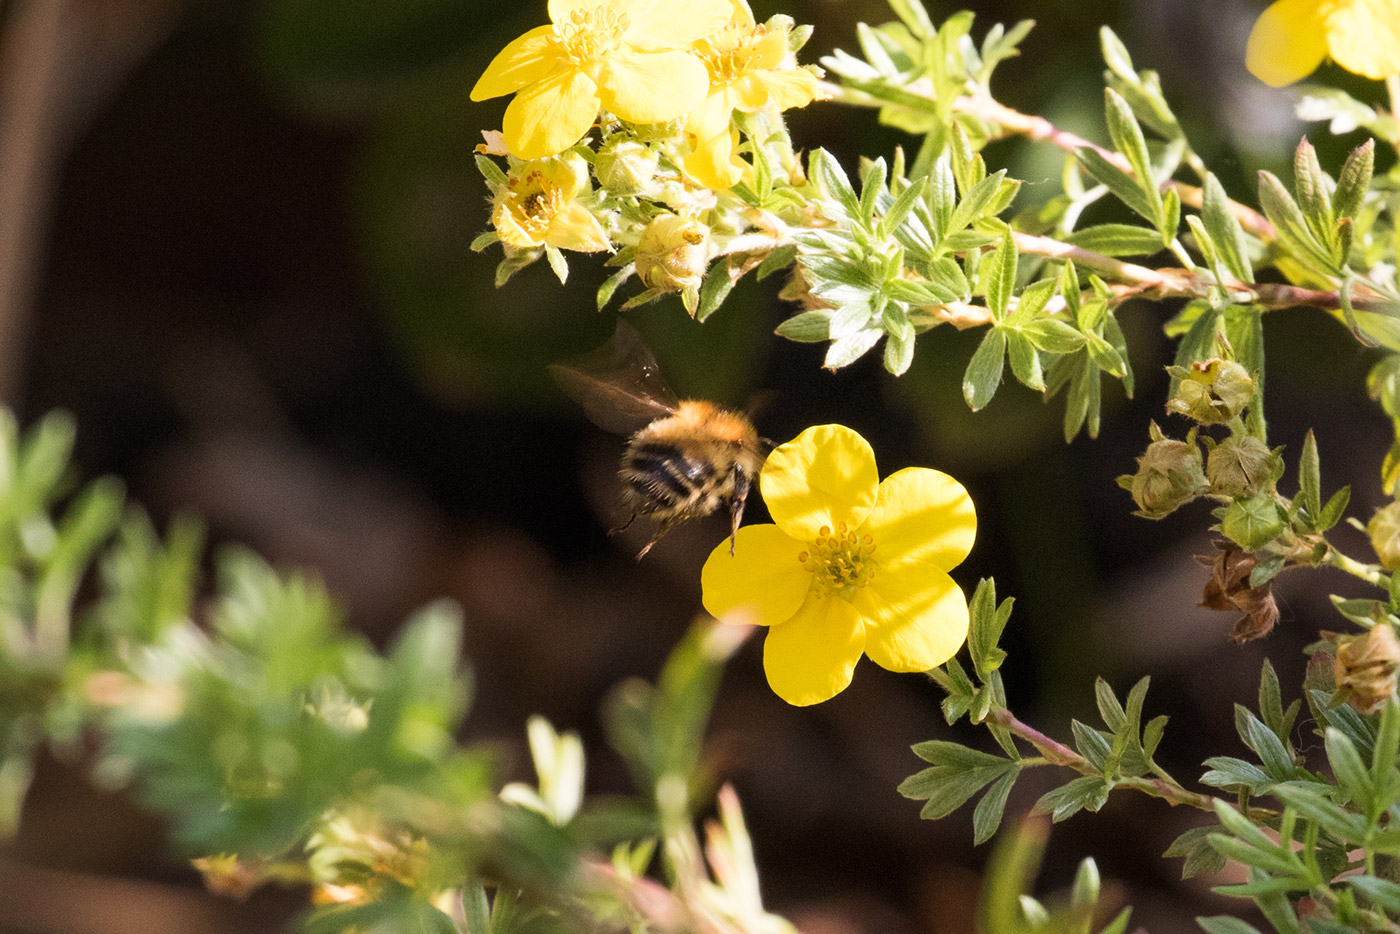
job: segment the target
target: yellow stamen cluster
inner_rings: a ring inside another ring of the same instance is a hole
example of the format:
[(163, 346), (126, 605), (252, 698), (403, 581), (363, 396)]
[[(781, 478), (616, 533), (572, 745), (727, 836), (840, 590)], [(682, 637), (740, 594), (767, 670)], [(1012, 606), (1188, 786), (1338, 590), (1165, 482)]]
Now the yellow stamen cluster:
[[(501, 208), (509, 213), (519, 228), (535, 240), (541, 238), (563, 206), (566, 200), (563, 193), (557, 186), (552, 184), (539, 171), (532, 171), (525, 176), (518, 187), (524, 191), (512, 191), (512, 196), (503, 202)], [(518, 188), (513, 179), (510, 184), (512, 189)]]
[(744, 76), (751, 66), (750, 60), (754, 57), (758, 44), (765, 37), (767, 31), (764, 25), (747, 25), (731, 22), (719, 32), (696, 43), (695, 51), (707, 68), (712, 86), (721, 86), (731, 83)]
[(568, 22), (555, 24), (552, 41), (562, 57), (581, 67), (604, 57), (618, 48), (622, 37), (631, 24), (628, 15), (601, 5), (590, 11), (574, 10)]
[(822, 594), (834, 594), (848, 601), (874, 577), (878, 565), (872, 556), (876, 546), (870, 534), (861, 535), (848, 529), (846, 522), (839, 522), (835, 534), (829, 526), (821, 527), (809, 550), (802, 551), (797, 558), (805, 570), (813, 574), (813, 586)]

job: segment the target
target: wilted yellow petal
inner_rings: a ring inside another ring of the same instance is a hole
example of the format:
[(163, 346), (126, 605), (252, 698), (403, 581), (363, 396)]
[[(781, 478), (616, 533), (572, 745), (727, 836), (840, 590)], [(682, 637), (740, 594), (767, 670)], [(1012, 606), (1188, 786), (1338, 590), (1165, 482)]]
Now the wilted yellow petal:
[(850, 603), (836, 596), (824, 596), (812, 593), (793, 618), (770, 629), (764, 643), (764, 666), (771, 689), (780, 697), (792, 705), (805, 706), (826, 701), (848, 686), (864, 646), (865, 638), (860, 615)]
[(603, 228), (595, 216), (586, 208), (577, 202), (570, 202), (558, 212), (544, 237), (544, 242), (557, 248), (583, 252), (611, 251), (612, 246)]
[(671, 120), (690, 112), (703, 103), (708, 89), (708, 73), (698, 59), (688, 52), (676, 51), (649, 52), (620, 49), (608, 58), (599, 76), (599, 91), (604, 107), (622, 119), (631, 123), (646, 124)]
[(854, 605), (866, 622), (865, 653), (877, 664), (889, 670), (900, 672), (926, 671), (945, 662), (955, 654), (966, 639), (969, 626), (969, 613), (966, 600), (960, 588), (947, 574), (926, 565), (908, 564), (892, 569), (880, 568), (870, 582), (857, 594)]
[(799, 556), (807, 546), (785, 534), (774, 524), (744, 526), (738, 530), (732, 556), (728, 538), (716, 546), (703, 566), (701, 575), (702, 601), (707, 612), (720, 619), (759, 625), (771, 625), (785, 622), (799, 611), (810, 587), (812, 576), (799, 562)]
[(963, 561), (971, 550), (976, 534), (976, 517), (974, 504), (962, 484), (947, 474), (928, 468), (913, 467), (896, 472), (880, 483), (876, 503), (861, 531), (872, 535), (876, 546), (876, 558), (882, 568), (915, 562), (944, 570), (950, 569)]
[(639, 0), (630, 4), (628, 14), (631, 24), (624, 37), (627, 43), (646, 49), (681, 49), (721, 28), (730, 18), (732, 7), (729, 0), (687, 0), (683, 3), (666, 0)]
[(1279, 87), (1299, 80), (1314, 71), (1327, 53), (1327, 36), (1320, 3), (1316, 0), (1277, 0), (1260, 15), (1253, 27), (1247, 41), (1246, 64), (1250, 72), (1270, 86)]
[(878, 475), (873, 451), (866, 440), (850, 428), (834, 424), (808, 428), (793, 441), (779, 446), (770, 454), (760, 474), (760, 487), (765, 503), (778, 526), (794, 538), (811, 542), (823, 525), (834, 531), (842, 521), (853, 529), (865, 521), (876, 501)]
[(564, 64), (548, 40), (553, 31), (551, 26), (543, 26), (529, 31), (508, 44), (491, 62), (470, 92), (470, 99), (479, 101), (515, 92), (528, 85), (545, 79), (554, 68)]
[(1337, 5), (1327, 17), (1326, 41), (1330, 54), (1341, 66), (1354, 73), (1378, 80), (1400, 73), (1400, 0), (1352, 0)]
[(568, 68), (519, 92), (506, 110), (503, 120), (503, 133), (507, 145), (515, 156), (522, 159), (538, 159), (559, 153), (575, 143), (588, 131), (597, 115), (600, 104), (596, 86), (590, 78), (580, 70)]

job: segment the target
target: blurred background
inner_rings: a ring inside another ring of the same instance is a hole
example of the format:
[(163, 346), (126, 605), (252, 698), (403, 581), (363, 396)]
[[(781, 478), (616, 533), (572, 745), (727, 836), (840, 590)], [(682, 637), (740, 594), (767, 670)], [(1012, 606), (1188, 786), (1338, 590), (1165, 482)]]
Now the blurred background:
[[(529, 774), (522, 727), (532, 712), (585, 736), (592, 792), (627, 791), (624, 769), (603, 743), (597, 710), (608, 687), (626, 676), (650, 677), (699, 610), (698, 572), (723, 523), (698, 521), (669, 535), (642, 564), (631, 558), (647, 534), (605, 535), (620, 519), (614, 472), (622, 441), (594, 429), (545, 377), (545, 364), (598, 345), (613, 329), (613, 314), (593, 310), (602, 262), (580, 257), (563, 289), (542, 262), (496, 290), (497, 247), (475, 256), (466, 247), (489, 224), (484, 185), (471, 160), (482, 129), (498, 128), (505, 100), (471, 104), (466, 93), (489, 60), (508, 40), (547, 20), (543, 0), (9, 0), (0, 5), (0, 395), (28, 421), (57, 406), (76, 414), (83, 472), (117, 474), (162, 524), (178, 512), (202, 516), (215, 542), (245, 541), (282, 566), (313, 569), (339, 599), (350, 624), (381, 644), (414, 607), (443, 594), (463, 604), (477, 696), (462, 740), (499, 744), (518, 778)], [(1277, 582), (1284, 619), (1273, 636), (1240, 649), (1227, 639), (1234, 617), (1196, 608), (1207, 573), (1191, 557), (1211, 551), (1204, 505), (1156, 523), (1136, 518), (1113, 477), (1130, 472), (1163, 405), (1171, 347), (1159, 330), (1176, 308), (1142, 303), (1122, 309), (1139, 383), (1135, 400), (1107, 387), (1102, 436), (1063, 443), (1062, 406), (1010, 384), (977, 416), (962, 403), (959, 380), (978, 337), (941, 328), (921, 337), (912, 371), (896, 381), (872, 357), (834, 375), (820, 370), (822, 346), (785, 343), (770, 332), (789, 313), (772, 282), (743, 284), (703, 327), (671, 299), (631, 313), (679, 393), (740, 405), (764, 392), (760, 431), (781, 442), (811, 424), (842, 421), (871, 439), (884, 473), (919, 463), (955, 473), (972, 490), (980, 515), (978, 547), (955, 575), (968, 591), (987, 574), (1018, 601), (1006, 638), (1009, 701), (1022, 718), (1066, 738), (1071, 717), (1093, 718), (1092, 677), (1101, 673), (1121, 692), (1150, 673), (1147, 715), (1171, 714), (1161, 761), (1188, 786), (1208, 754), (1242, 755), (1229, 704), (1254, 702), (1261, 659), (1270, 656), (1293, 697), (1316, 629), (1338, 625), (1324, 594), (1365, 592), (1348, 580), (1294, 572)], [(933, 684), (861, 663), (851, 689), (818, 708), (791, 709), (765, 688), (757, 639), (730, 666), (711, 730), (751, 821), (767, 904), (810, 934), (968, 932), (987, 848), (972, 850), (970, 806), (936, 824), (894, 788), (921, 765), (910, 743), (965, 735), (943, 725)], [(1284, 175), (1299, 134), (1287, 93), (1268, 91), (1242, 70), (1244, 38), (1263, 4), (1252, 0), (1023, 1), (978, 4), (978, 38), (992, 21), (1039, 20), (1018, 58), (998, 70), (999, 99), (1103, 141), (1098, 25), (1112, 25), (1143, 67), (1156, 69), (1197, 146), (1234, 196), (1251, 202), (1257, 168)], [(149, 814), (85, 778), (85, 762), (43, 759), (18, 838), (0, 846), (0, 931), (21, 934), (286, 931), (305, 904), (306, 892), (266, 890), (241, 903), (209, 895)], [(1290, 310), (1267, 320), (1271, 441), (1295, 452), (1309, 426), (1319, 434), (1325, 492), (1353, 483), (1353, 514), (1365, 519), (1380, 501), (1378, 470), (1390, 429), (1363, 396), (1370, 356), (1325, 314)], [(1159, 934), (1195, 930), (1191, 917), (1236, 909), (1158, 854), (1204, 816), (1125, 794), (1052, 830), (1039, 891), (1054, 892), (1088, 853), (1140, 925)], [(790, 117), (797, 145), (828, 147), (847, 165), (910, 143), (863, 112), (819, 104)], [(817, 28), (802, 61), (855, 45), (854, 24), (893, 18), (880, 0), (754, 0), (758, 19), (783, 11)], [(1018, 207), (1051, 197), (1062, 156), (1006, 142), (988, 150), (989, 163), (1027, 181)], [(1009, 821), (1051, 786), (1029, 773), (1012, 793)], [(1328, 168), (1360, 141), (1311, 133)], [(1378, 89), (1329, 71), (1362, 100)]]

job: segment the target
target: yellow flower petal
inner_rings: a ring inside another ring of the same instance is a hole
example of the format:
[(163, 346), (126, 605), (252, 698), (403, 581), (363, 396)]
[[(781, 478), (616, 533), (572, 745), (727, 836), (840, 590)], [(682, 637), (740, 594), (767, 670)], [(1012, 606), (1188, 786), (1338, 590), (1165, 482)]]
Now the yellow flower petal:
[(735, 83), (734, 89), (738, 108), (746, 112), (754, 112), (770, 104), (781, 110), (805, 106), (812, 101), (818, 90), (818, 84), (814, 75), (804, 69), (757, 71), (745, 76)]
[(854, 605), (866, 622), (866, 653), (877, 665), (896, 672), (926, 671), (945, 662), (955, 654), (966, 639), (969, 626), (969, 612), (965, 597), (958, 585), (946, 574), (926, 565), (907, 564), (889, 571), (882, 566), (872, 581), (857, 594)]
[(1263, 11), (1253, 27), (1247, 41), (1246, 64), (1250, 72), (1270, 86), (1278, 87), (1297, 81), (1311, 73), (1322, 61), (1327, 51), (1325, 26), (1318, 0), (1278, 0)]
[(570, 22), (575, 11), (586, 15), (600, 12), (614, 16), (626, 15), (630, 18), (634, 15), (637, 7), (647, 5), (649, 0), (548, 0), (547, 7), (551, 22), (558, 24), (565, 24)]
[(599, 92), (604, 106), (620, 118), (631, 123), (646, 124), (672, 120), (689, 112), (702, 104), (708, 89), (708, 74), (702, 63), (691, 53), (673, 50), (650, 52), (621, 49), (610, 56), (600, 74)]
[(542, 26), (528, 32), (514, 40), (495, 56), (470, 92), (471, 101), (480, 101), (515, 92), (526, 86), (545, 79), (553, 69), (563, 63), (548, 40), (554, 31), (551, 26)]
[(975, 540), (976, 517), (974, 504), (962, 484), (947, 474), (928, 468), (913, 467), (896, 472), (880, 483), (876, 503), (860, 532), (871, 534), (876, 544), (875, 558), (883, 569), (915, 562), (942, 570), (949, 570), (966, 558)]
[(611, 242), (598, 220), (587, 208), (577, 202), (570, 202), (564, 206), (554, 218), (544, 237), (544, 242), (557, 248), (583, 252), (611, 251)]
[(727, 190), (739, 182), (747, 166), (733, 154), (738, 144), (738, 131), (727, 129), (701, 143), (697, 143), (684, 160), (684, 169), (702, 185), (714, 191)]
[(731, 557), (728, 538), (717, 545), (703, 566), (701, 577), (703, 605), (708, 612), (717, 618), (760, 625), (772, 625), (786, 622), (799, 611), (811, 585), (812, 574), (801, 567), (798, 557), (807, 544), (793, 539), (771, 524), (744, 526), (738, 532)]
[(641, 0), (634, 3), (628, 13), (631, 24), (624, 37), (629, 44), (648, 49), (682, 49), (723, 27), (733, 11), (729, 0), (687, 0), (683, 3), (670, 2), (670, 0)]
[(771, 689), (784, 700), (796, 706), (805, 706), (828, 700), (848, 686), (865, 644), (864, 628), (860, 615), (852, 605), (839, 597), (814, 594), (810, 595), (793, 618), (770, 629), (764, 643), (764, 666)]
[(788, 29), (776, 29), (767, 31), (757, 43), (749, 60), (749, 67), (754, 70), (766, 70), (779, 68), (788, 54)]
[(597, 115), (600, 104), (596, 86), (586, 74), (576, 69), (566, 69), (520, 91), (507, 108), (503, 120), (503, 134), (507, 145), (513, 154), (522, 159), (535, 159), (557, 154), (575, 143), (588, 131)]
[(778, 526), (792, 537), (806, 541), (814, 540), (823, 525), (835, 530), (842, 521), (853, 529), (865, 522), (876, 500), (878, 476), (873, 450), (865, 439), (853, 430), (841, 425), (823, 425), (807, 429), (793, 441), (779, 446), (770, 454), (760, 475), (760, 487), (765, 503)]
[(1400, 73), (1400, 0), (1352, 0), (1337, 5), (1327, 18), (1326, 40), (1330, 54), (1341, 66), (1354, 73), (1378, 80)]

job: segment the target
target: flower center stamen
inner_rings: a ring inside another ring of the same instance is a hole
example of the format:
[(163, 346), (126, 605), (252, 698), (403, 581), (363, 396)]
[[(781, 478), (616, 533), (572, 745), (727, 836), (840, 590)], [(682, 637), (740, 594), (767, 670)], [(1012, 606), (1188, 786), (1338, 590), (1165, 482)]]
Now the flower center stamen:
[(742, 77), (750, 70), (750, 62), (760, 41), (767, 33), (764, 25), (745, 26), (735, 23), (730, 23), (717, 33), (697, 42), (694, 47), (696, 53), (708, 69), (711, 87), (728, 85)]
[(554, 24), (554, 34), (550, 40), (561, 56), (577, 66), (585, 66), (606, 56), (620, 46), (623, 36), (631, 25), (627, 13), (613, 11), (605, 5), (599, 5), (590, 10), (574, 10), (567, 22)]
[(813, 574), (813, 585), (821, 594), (836, 594), (849, 602), (874, 577), (879, 565), (872, 555), (877, 548), (871, 535), (850, 530), (845, 522), (840, 522), (834, 532), (829, 526), (822, 526), (809, 549), (798, 554), (798, 560), (804, 569)]
[[(533, 170), (523, 178), (520, 187), (524, 191), (514, 191), (503, 205), (519, 228), (537, 237), (548, 229), (554, 218), (562, 208), (565, 200), (562, 190), (545, 179), (542, 173)], [(512, 179), (511, 188), (517, 187)]]

